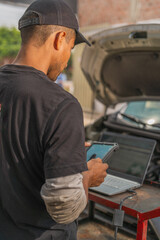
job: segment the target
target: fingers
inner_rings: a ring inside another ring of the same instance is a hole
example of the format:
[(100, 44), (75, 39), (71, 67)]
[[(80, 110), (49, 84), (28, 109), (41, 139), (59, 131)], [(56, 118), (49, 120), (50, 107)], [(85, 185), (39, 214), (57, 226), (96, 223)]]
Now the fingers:
[(103, 159), (97, 158), (96, 159), (92, 159), (87, 163), (88, 165), (88, 170), (90, 173), (91, 178), (90, 179), (90, 183), (92, 187), (95, 186), (99, 186), (103, 181), (104, 183), (104, 179), (107, 175), (107, 171), (108, 167), (109, 167), (107, 163), (103, 163), (102, 160)]
[(87, 162), (88, 168), (89, 169), (90, 169), (97, 166), (98, 168), (97, 164), (102, 164), (102, 160), (99, 158), (95, 159), (92, 159)]
[(106, 171), (108, 169), (109, 165), (106, 163), (102, 164), (104, 165)]
[(109, 166), (107, 163), (103, 163), (102, 159), (98, 158), (94, 159), (91, 159), (96, 163), (102, 163), (105, 171), (106, 170), (107, 170)]
[(89, 142), (85, 142), (85, 147), (90, 147), (91, 145)]
[(94, 158), (89, 161), (94, 161), (96, 163), (97, 162), (98, 163), (102, 163), (102, 159), (98, 158)]
[(102, 160), (103, 159), (97, 158), (95, 159), (91, 159), (90, 162), (89, 160), (87, 164), (89, 169), (90, 165), (92, 167), (94, 165), (99, 164), (97, 163), (102, 164), (103, 164), (104, 169), (107, 170), (109, 166), (108, 165), (107, 163), (103, 163)]

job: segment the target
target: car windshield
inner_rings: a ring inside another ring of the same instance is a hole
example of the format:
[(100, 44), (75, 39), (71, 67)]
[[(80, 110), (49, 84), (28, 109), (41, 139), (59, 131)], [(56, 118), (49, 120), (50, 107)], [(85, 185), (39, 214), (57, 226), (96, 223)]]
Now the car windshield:
[(133, 121), (133, 120), (126, 117), (125, 118), (125, 113), (126, 115), (135, 117), (148, 125), (155, 128), (157, 123), (159, 126), (160, 120), (160, 102), (158, 101), (137, 101), (133, 102), (129, 102), (122, 110), (121, 113), (124, 113), (124, 117), (122, 114), (122, 118), (131, 123), (131, 122), (134, 124), (138, 124), (138, 121), (137, 123)]

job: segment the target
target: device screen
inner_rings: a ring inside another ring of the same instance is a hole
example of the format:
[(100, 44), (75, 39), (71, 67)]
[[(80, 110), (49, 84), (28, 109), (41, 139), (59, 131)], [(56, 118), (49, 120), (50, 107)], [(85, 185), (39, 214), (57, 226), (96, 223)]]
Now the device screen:
[(138, 137), (121, 135), (109, 133), (105, 134), (103, 134), (102, 137), (101, 141), (111, 142), (115, 142), (118, 143), (119, 147), (119, 151), (112, 155), (110, 159), (110, 169), (115, 171), (124, 173), (130, 175), (142, 178), (144, 176), (145, 170), (153, 151), (155, 145), (155, 141), (151, 139), (142, 138)]
[(87, 163), (90, 159), (95, 158), (99, 158), (103, 159), (107, 153), (108, 153), (112, 150), (113, 146), (115, 149), (115, 145), (113, 144), (114, 145), (101, 144), (103, 145), (99, 144), (93, 143), (91, 147), (87, 150)]

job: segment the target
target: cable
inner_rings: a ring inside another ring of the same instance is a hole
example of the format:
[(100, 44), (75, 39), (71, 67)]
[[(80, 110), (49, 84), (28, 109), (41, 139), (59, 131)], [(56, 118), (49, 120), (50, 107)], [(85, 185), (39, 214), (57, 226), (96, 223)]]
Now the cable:
[(117, 240), (118, 227), (117, 225), (115, 228), (115, 232), (114, 236), (115, 240)]
[(131, 199), (135, 196), (138, 195), (136, 194), (138, 193), (133, 190), (128, 190), (129, 193), (133, 193), (132, 194), (128, 196), (121, 200), (119, 207), (119, 209), (115, 209), (114, 217), (113, 222), (114, 220), (113, 224), (115, 225), (115, 230), (114, 239), (117, 240), (117, 238), (118, 228), (123, 226), (124, 211), (122, 211), (122, 207), (125, 200), (130, 199)]
[(122, 207), (122, 206), (125, 200), (130, 199), (132, 199), (136, 194), (137, 196), (137, 192), (136, 192), (133, 190), (128, 190), (129, 193), (132, 193), (132, 195), (128, 196), (121, 200), (119, 208), (121, 211)]

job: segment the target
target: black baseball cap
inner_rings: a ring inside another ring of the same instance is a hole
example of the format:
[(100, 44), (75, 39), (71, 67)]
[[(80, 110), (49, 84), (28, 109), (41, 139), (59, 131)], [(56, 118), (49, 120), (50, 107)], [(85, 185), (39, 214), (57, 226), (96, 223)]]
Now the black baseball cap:
[[(20, 30), (25, 27), (33, 25), (57, 25), (67, 27), (75, 30), (76, 34), (76, 36), (75, 45), (81, 43), (85, 42), (86, 43), (90, 46), (91, 45), (85, 37), (79, 31), (79, 25), (76, 17), (74, 13), (70, 7), (62, 0), (36, 0), (28, 7), (24, 14), (20, 19), (18, 25), (18, 29)], [(32, 14), (30, 13), (35, 13), (37, 17), (26, 18), (25, 16)]]

